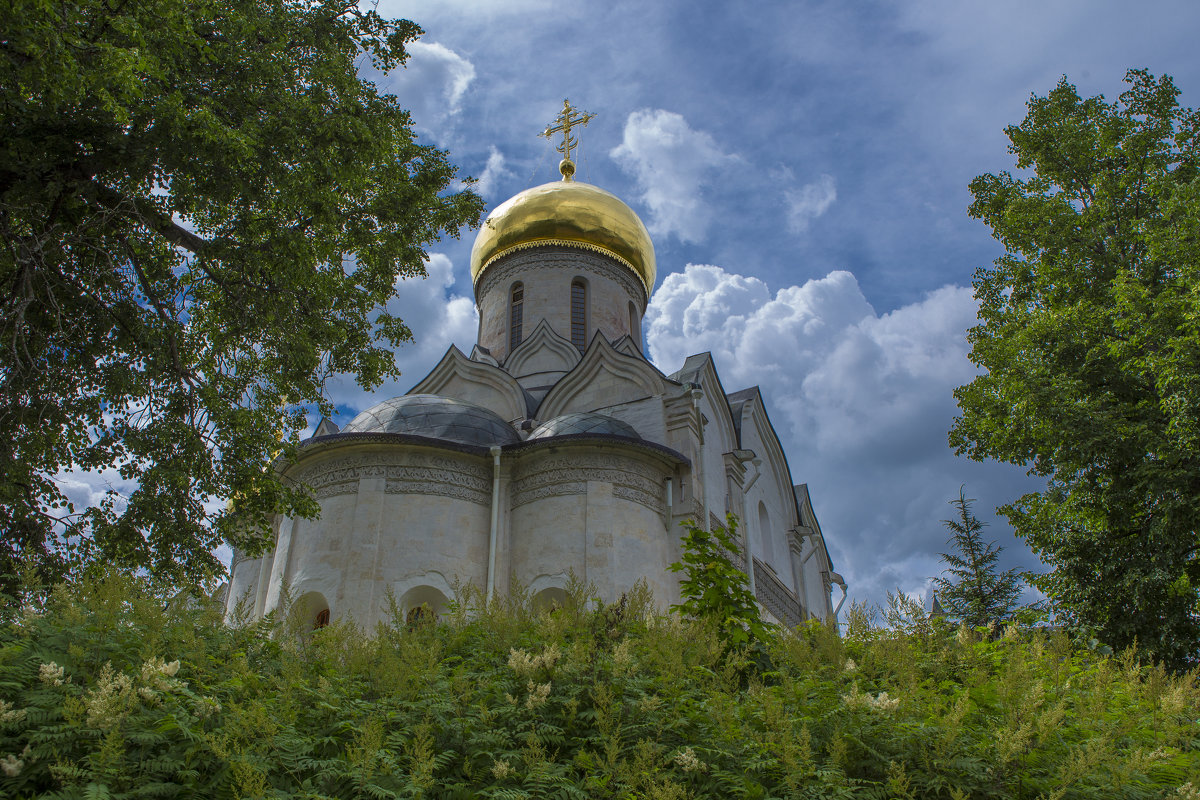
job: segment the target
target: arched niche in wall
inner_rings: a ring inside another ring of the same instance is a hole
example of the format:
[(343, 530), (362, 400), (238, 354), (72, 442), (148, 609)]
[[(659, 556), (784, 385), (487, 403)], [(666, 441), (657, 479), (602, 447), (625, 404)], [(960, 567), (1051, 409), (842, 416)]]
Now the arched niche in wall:
[(566, 607), (569, 597), (564, 589), (557, 587), (548, 587), (534, 594), (531, 600), (531, 607), (535, 613), (550, 612), (556, 609)]
[(426, 585), (420, 585), (410, 589), (401, 597), (399, 605), (406, 624), (410, 626), (434, 620), (444, 612), (449, 602), (445, 594), (437, 588)]
[(290, 619), (295, 621), (298, 628), (305, 629), (315, 629), (323, 627), (329, 624), (331, 616), (330, 606), (324, 595), (318, 591), (310, 591), (299, 596), (292, 604), (288, 613)]
[(770, 517), (768, 510), (764, 502), (760, 500), (758, 504), (758, 531), (757, 542), (762, 552), (761, 558), (765, 558), (769, 554), (767, 553), (768, 545), (772, 539), (772, 535)]

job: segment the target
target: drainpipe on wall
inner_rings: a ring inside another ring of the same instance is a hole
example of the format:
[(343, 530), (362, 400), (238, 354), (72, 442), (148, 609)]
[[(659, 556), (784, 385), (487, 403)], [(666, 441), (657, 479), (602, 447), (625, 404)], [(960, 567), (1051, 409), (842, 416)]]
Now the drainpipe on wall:
[(838, 573), (834, 572), (830, 574), (831, 582), (839, 585), (842, 591), (842, 596), (833, 612), (833, 617), (836, 624), (838, 614), (844, 603), (847, 597), (848, 589), (843, 577)]
[(762, 462), (761, 458), (753, 457), (751, 462), (756, 471), (754, 476), (753, 476), (748, 484), (746, 484), (743, 490), (743, 494), (746, 495), (757, 481), (761, 475), (759, 468)]
[[(275, 555), (275, 547), (273, 546), (269, 551), (264, 553), (259, 563), (259, 576), (256, 586), (254, 612), (257, 617), (261, 617), (266, 613), (265, 604), (266, 597), (269, 587), (271, 571)], [(276, 533), (274, 545), (278, 542), (278, 534)]]
[(491, 446), (490, 451), (493, 458), (493, 483), (489, 545), (486, 597), (489, 604), (494, 597), (495, 589), (495, 574), (496, 568), (501, 474), (500, 464), (501, 446)]
[(815, 532), (811, 532), (804, 534), (804, 537), (809, 539), (812, 549), (806, 554), (801, 563), (802, 566), (806, 564), (809, 559), (819, 550), (817, 543), (817, 537)]

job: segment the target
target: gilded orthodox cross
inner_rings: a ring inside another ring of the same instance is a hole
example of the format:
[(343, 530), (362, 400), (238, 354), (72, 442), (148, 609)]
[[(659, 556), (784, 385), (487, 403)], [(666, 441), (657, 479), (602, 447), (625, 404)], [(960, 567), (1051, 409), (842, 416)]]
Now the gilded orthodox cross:
[(597, 115), (585, 112), (580, 112), (577, 108), (571, 107), (568, 100), (564, 99), (564, 107), (555, 120), (558, 124), (553, 124), (547, 127), (540, 135), (549, 139), (557, 133), (563, 133), (563, 142), (555, 147), (564, 157), (560, 165), (560, 171), (563, 175), (564, 180), (570, 181), (575, 170), (574, 164), (571, 160), (571, 150), (577, 146), (577, 140), (571, 133), (572, 128), (578, 126), (584, 126)]

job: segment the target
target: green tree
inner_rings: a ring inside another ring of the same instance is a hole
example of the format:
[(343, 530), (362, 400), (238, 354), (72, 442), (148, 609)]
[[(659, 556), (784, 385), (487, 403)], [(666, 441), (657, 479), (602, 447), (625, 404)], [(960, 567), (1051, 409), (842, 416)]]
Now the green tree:
[(939, 554), (950, 577), (937, 577), (933, 579), (939, 601), (946, 612), (970, 626), (977, 626), (1006, 620), (1016, 608), (1021, 591), (1022, 578), (1018, 569), (998, 571), (997, 562), (1003, 548), (982, 540), (982, 531), (985, 526), (973, 513), (970, 505), (975, 499), (966, 497), (962, 486), (959, 497), (949, 502), (957, 509), (958, 519), (947, 519), (942, 522), (952, 532), (948, 542), (955, 552)]
[(1129, 87), (1114, 104), (1097, 97), (1082, 99), (1065, 78), (1046, 97), (1032, 96), (1024, 122), (1007, 130), (1020, 174), (983, 175), (973, 180), (971, 214), (987, 223), (1008, 252), (974, 276), (980, 323), (970, 331), (971, 358), (982, 374), (954, 392), (962, 412), (949, 435), (956, 452), (1024, 465), (1048, 481), (1045, 490), (1026, 495), (1000, 510), (1054, 571), (1034, 581), (1069, 617), (1098, 629), (1114, 648), (1137, 644), (1177, 668), (1196, 662), (1200, 645), (1200, 289), (1200, 115), (1179, 105), (1172, 79), (1133, 70), (1125, 77)]
[(732, 555), (741, 551), (737, 531), (737, 518), (730, 513), (724, 526), (716, 525), (706, 531), (693, 520), (682, 522), (685, 532), (681, 542), (683, 556), (681, 561), (670, 564), (667, 570), (684, 574), (680, 586), (682, 602), (671, 609), (687, 616), (712, 622), (719, 630), (728, 650), (738, 650), (769, 639), (770, 633), (760, 614), (756, 600), (750, 590), (746, 573), (732, 564)]
[[(412, 22), (387, 20), (351, 0), (81, 0), (69, 3), (11, 0), (0, 20), (0, 382), (0, 526), (5, 532), (0, 573), (24, 547), (52, 568), (64, 534), (92, 544), (95, 552), (119, 564), (148, 568), (176, 580), (200, 581), (221, 570), (211, 551), (222, 540), (252, 551), (262, 546), (269, 514), (314, 512), (301, 487), (283, 485), (267, 463), (294, 450), (306, 407), (329, 411), (322, 383), (331, 373), (350, 373), (366, 388), (396, 373), (392, 348), (412, 335), (385, 307), (398, 277), (424, 274), (425, 245), (478, 220), (482, 201), (470, 191), (449, 191), (456, 172), (442, 151), (416, 142), (407, 112), (358, 72), (367, 63), (385, 72), (405, 62), (405, 45), (422, 32)], [(137, 484), (136, 492), (87, 510), (71, 508), (53, 478), (68, 468), (108, 469)], [(224, 511), (208, 513), (219, 498), (233, 498)]]

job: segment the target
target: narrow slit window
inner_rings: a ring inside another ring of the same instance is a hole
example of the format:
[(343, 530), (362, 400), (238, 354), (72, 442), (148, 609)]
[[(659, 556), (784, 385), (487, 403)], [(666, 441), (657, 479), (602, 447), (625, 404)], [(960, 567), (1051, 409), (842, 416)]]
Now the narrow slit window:
[(586, 346), (586, 325), (587, 297), (586, 287), (583, 281), (577, 280), (571, 284), (571, 341), (582, 352)]
[(523, 297), (523, 284), (517, 283), (512, 287), (510, 306), (510, 352), (516, 348), (522, 341)]

